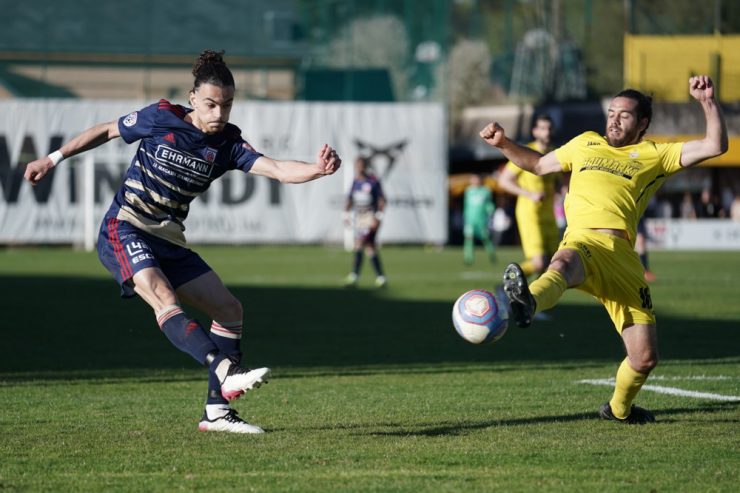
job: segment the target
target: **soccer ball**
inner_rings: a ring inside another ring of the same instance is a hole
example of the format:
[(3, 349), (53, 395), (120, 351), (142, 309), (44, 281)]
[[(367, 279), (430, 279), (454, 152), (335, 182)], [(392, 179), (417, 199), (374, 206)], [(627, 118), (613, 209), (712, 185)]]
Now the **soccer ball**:
[(458, 334), (467, 341), (474, 344), (492, 343), (501, 338), (505, 333), (508, 327), (508, 312), (505, 307), (500, 307), (494, 295), (486, 290), (471, 290), (461, 295), (456, 301), (453, 307), (452, 318), (453, 324)]

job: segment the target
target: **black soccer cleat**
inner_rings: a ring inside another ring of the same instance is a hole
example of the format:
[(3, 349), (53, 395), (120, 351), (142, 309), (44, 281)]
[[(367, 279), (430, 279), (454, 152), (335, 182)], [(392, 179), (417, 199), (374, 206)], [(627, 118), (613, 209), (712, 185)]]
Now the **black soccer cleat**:
[(520, 266), (516, 263), (512, 263), (507, 266), (504, 272), (503, 281), (503, 289), (509, 301), (511, 312), (518, 327), (525, 328), (530, 326), (536, 309), (536, 302), (530, 292), (527, 280)]
[(600, 418), (606, 420), (614, 421), (626, 424), (634, 425), (635, 424), (642, 425), (655, 422), (655, 418), (652, 412), (632, 404), (630, 413), (626, 418), (620, 419), (613, 415), (609, 402), (605, 402), (600, 408), (598, 413)]

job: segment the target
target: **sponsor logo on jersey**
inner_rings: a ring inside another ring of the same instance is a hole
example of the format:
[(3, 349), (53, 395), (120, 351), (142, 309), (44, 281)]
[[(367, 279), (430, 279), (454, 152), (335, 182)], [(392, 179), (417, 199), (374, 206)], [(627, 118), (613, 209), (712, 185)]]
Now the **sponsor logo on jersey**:
[(215, 161), (217, 150), (210, 147), (206, 147), (204, 153), (204, 157), (207, 162), (212, 163)]
[(156, 152), (155, 157), (158, 162), (167, 165), (168, 167), (177, 169), (185, 172), (185, 174), (202, 178), (209, 178), (213, 169), (213, 164), (202, 160), (190, 155), (164, 145), (158, 145)]
[(633, 161), (626, 162), (606, 157), (589, 157), (584, 163), (579, 170), (579, 172), (590, 171), (599, 171), (606, 172), (631, 180), (634, 175), (640, 171), (641, 162)]
[(637, 158), (639, 155), (640, 154), (636, 151), (632, 151), (629, 153), (629, 157), (635, 159), (633, 158)]
[(590, 141), (588, 141), (587, 144), (587, 146), (599, 146), (601, 145), (600, 142)]
[(243, 142), (241, 146), (245, 149), (251, 152), (257, 152), (247, 141)]
[(138, 112), (132, 112), (125, 117), (123, 121), (124, 126), (129, 127), (130, 127), (134, 126), (137, 122), (138, 116)]
[(165, 140), (173, 144), (177, 143), (176, 142), (174, 134), (171, 132), (164, 137), (164, 141)]

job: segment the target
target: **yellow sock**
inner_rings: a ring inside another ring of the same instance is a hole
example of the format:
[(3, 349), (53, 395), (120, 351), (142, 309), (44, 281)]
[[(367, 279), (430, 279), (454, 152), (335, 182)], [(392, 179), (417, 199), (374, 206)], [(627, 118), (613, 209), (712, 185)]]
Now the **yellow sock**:
[(567, 283), (564, 277), (557, 271), (553, 270), (549, 270), (531, 284), (530, 291), (534, 298), (537, 304), (536, 309), (538, 313), (554, 306), (567, 288)]
[(520, 265), (520, 266), (525, 277), (529, 277), (531, 276), (536, 272), (533, 263), (529, 260), (524, 260)]
[(617, 372), (614, 394), (610, 402), (611, 409), (614, 416), (620, 419), (626, 418), (630, 413), (632, 403), (638, 393), (648, 377), (648, 375), (635, 371), (629, 364), (627, 357), (622, 362)]

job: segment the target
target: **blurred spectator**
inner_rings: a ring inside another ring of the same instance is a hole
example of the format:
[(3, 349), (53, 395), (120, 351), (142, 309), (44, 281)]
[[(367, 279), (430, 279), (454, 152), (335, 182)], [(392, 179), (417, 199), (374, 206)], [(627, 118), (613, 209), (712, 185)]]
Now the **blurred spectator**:
[(656, 217), (667, 219), (671, 219), (673, 216), (673, 206), (669, 200), (663, 197), (658, 203), (656, 210)]
[(721, 200), (720, 200), (722, 208), (727, 214), (729, 216), (735, 196), (731, 187), (729, 186), (723, 186), (721, 193)]
[(712, 194), (710, 188), (704, 188), (700, 195), (700, 200), (696, 210), (696, 217), (701, 218), (716, 218), (721, 216), (721, 207), (716, 196)]
[(512, 217), (507, 211), (506, 207), (497, 207), (495, 210), (491, 220), (491, 229), (493, 233), (494, 244), (497, 245), (503, 244), (505, 241), (504, 237), (506, 236), (507, 232), (511, 232), (513, 224)]
[(564, 204), (568, 189), (567, 185), (561, 185), (560, 190), (555, 194), (554, 201), (554, 211), (555, 217), (559, 232), (559, 238), (562, 239), (565, 230), (567, 225), (567, 220), (566, 220)]
[(733, 200), (730, 207), (730, 218), (734, 221), (740, 221), (740, 195), (736, 195)]
[(692, 196), (690, 192), (685, 192), (682, 200), (680, 206), (680, 217), (683, 219), (696, 219), (697, 215), (694, 203)]

